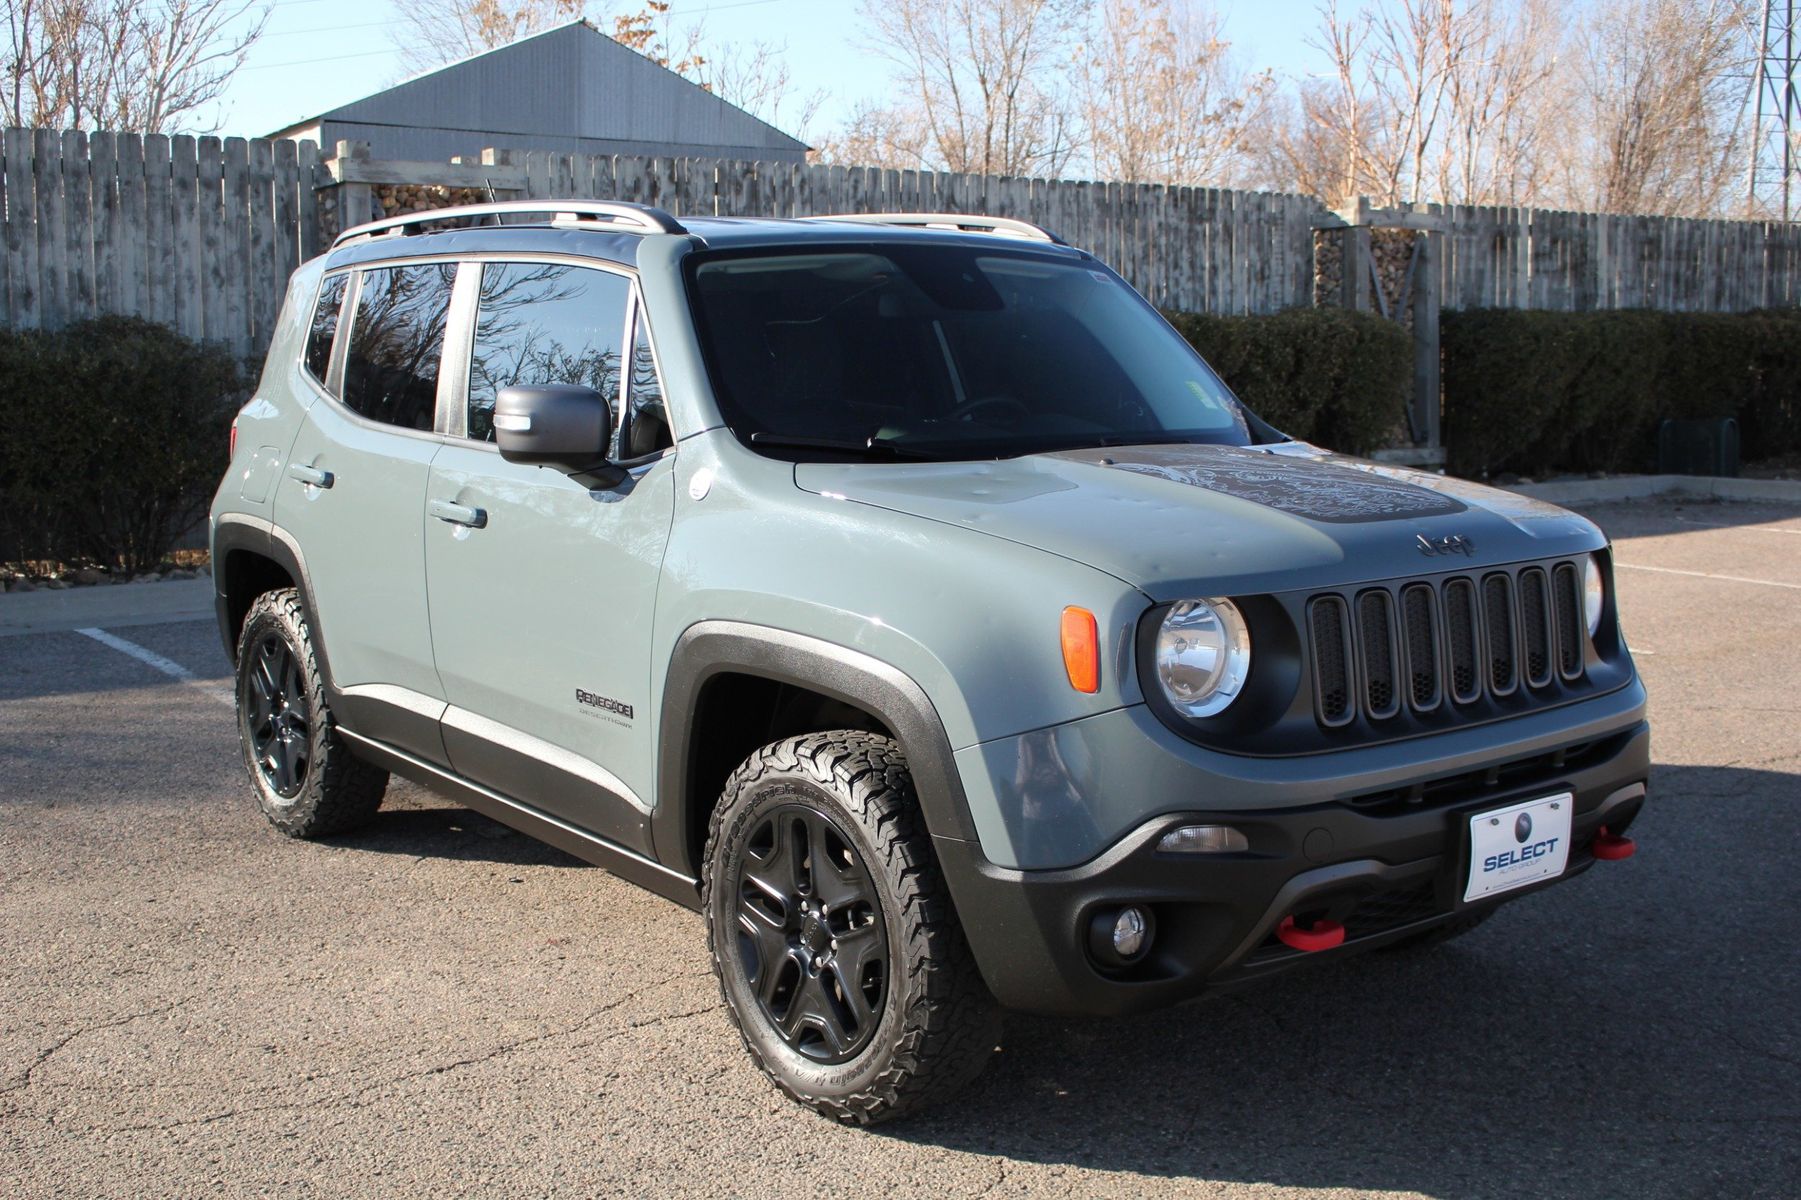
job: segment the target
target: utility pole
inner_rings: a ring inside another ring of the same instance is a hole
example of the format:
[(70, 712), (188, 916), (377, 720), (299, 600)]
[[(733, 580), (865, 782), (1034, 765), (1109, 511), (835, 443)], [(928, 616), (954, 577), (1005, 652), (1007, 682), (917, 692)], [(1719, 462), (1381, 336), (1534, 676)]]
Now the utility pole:
[(1794, 0), (1762, 0), (1758, 59), (1753, 72), (1751, 104), (1753, 112), (1747, 215), (1791, 221), (1801, 219), (1801, 83), (1796, 51), (1801, 47), (1801, 5)]

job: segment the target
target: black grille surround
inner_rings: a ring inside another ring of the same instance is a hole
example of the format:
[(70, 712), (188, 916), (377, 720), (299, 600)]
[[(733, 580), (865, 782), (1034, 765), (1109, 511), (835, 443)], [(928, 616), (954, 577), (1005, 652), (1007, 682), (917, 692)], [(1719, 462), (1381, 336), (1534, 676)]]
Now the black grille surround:
[[(1361, 727), (1374, 731), (1405, 720), (1466, 714), (1471, 719), (1547, 706), (1594, 692), (1589, 670), (1604, 666), (1582, 623), (1581, 568), (1578, 562), (1557, 561), (1487, 568), (1316, 593), (1307, 598), (1309, 676), (1313, 684), (1316, 721), (1325, 730)], [(1334, 652), (1340, 638), (1351, 648), (1349, 653)]]
[(1508, 564), (1468, 564), (1438, 573), (1234, 599), (1249, 624), (1253, 649), (1250, 675), (1240, 699), (1215, 718), (1187, 719), (1166, 702), (1153, 672), (1155, 637), (1168, 605), (1154, 606), (1140, 622), (1138, 656), (1146, 701), (1166, 724), (1190, 740), (1221, 752), (1258, 757), (1291, 757), (1408, 739), (1519, 716), (1611, 693), (1630, 683), (1634, 671), (1613, 617), (1611, 573), (1601, 551), (1609, 604), (1595, 637), (1587, 635), (1581, 590), (1583, 554)]

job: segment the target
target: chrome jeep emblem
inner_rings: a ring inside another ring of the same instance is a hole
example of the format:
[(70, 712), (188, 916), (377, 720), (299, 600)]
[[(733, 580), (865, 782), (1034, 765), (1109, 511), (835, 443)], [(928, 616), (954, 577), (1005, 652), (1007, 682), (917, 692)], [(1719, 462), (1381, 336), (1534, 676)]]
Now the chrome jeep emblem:
[(1461, 554), (1468, 557), (1474, 554), (1474, 542), (1462, 534), (1454, 534), (1439, 538), (1429, 538), (1423, 535), (1416, 535), (1416, 547), (1424, 555), (1429, 557)]

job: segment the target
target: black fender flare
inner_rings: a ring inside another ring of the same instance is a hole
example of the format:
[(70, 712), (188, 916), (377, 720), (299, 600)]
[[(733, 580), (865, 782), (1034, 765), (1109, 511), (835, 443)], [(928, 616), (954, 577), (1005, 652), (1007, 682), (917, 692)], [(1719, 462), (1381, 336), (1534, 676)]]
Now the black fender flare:
[(215, 611), (226, 655), (236, 664), (237, 634), (230, 605), (230, 560), (233, 552), (244, 551), (273, 562), (282, 568), (294, 582), (309, 624), (316, 636), (315, 655), (329, 691), (335, 692), (322, 629), (304, 557), (291, 537), (268, 520), (229, 512), (216, 519), (211, 534)]
[(691, 850), (696, 841), (697, 808), (688, 794), (699, 750), (690, 719), (707, 681), (722, 674), (746, 674), (815, 691), (870, 712), (895, 734), (906, 754), (928, 830), (935, 837), (974, 842), (978, 838), (943, 723), (923, 689), (906, 673), (865, 653), (805, 635), (742, 622), (709, 619), (685, 629), (672, 650), (659, 717), (656, 805), (652, 818), (652, 840), (660, 863), (697, 878), (701, 867)]

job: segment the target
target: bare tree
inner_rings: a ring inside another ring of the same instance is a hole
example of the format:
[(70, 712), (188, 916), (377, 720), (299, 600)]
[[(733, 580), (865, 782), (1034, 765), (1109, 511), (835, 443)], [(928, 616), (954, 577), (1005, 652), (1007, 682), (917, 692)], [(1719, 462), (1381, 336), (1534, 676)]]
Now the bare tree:
[(400, 51), (402, 64), (410, 72), (429, 70), (586, 16), (589, 5), (587, 0), (412, 0), (401, 7), (403, 24), (393, 38)]
[(787, 63), (787, 45), (755, 42), (734, 44), (708, 56), (703, 67), (696, 74), (699, 83), (724, 100), (802, 140), (809, 140), (809, 131), (827, 94), (822, 91), (799, 92), (795, 86)]
[(1562, 0), (1520, 0), (1508, 6), (1493, 0), (1473, 2), (1444, 33), (1459, 49), (1447, 85), (1445, 122), (1434, 194), (1467, 204), (1532, 204), (1548, 181), (1550, 144), (1564, 124), (1566, 87), (1558, 75), (1566, 32)]
[(155, 132), (172, 129), (222, 93), (263, 31), (270, 9), (258, 0), (170, 0), (155, 10), (132, 0), (5, 0), (8, 64), (2, 113), (7, 124)]
[(863, 0), (861, 14), (875, 46), (895, 64), (906, 99), (886, 110), (864, 110), (864, 126), (884, 129), (892, 146), (918, 144), (919, 161), (870, 164), (941, 167), (952, 171), (1016, 176), (1057, 174), (1069, 161), (1074, 149), (1072, 105), (1056, 74), (1069, 53), (1073, 24), (1081, 7), (1077, 0)]
[(1120, 180), (1229, 186), (1243, 181), (1251, 167), (1248, 142), (1274, 85), (1268, 71), (1246, 79), (1234, 66), (1220, 16), (1210, 4), (1187, 0), (1123, 0), (1105, 5), (1091, 21), (1080, 58), (1082, 111), (1087, 137), (1087, 158), (1097, 177)]
[(1569, 140), (1562, 166), (1563, 185), (1572, 204), (1608, 211), (1676, 215), (1712, 215), (1731, 205), (1733, 189), (1741, 184), (1743, 79), (1755, 51), (1739, 0), (1618, 0), (1593, 12), (1580, 32), (1572, 125), (1580, 136)]

